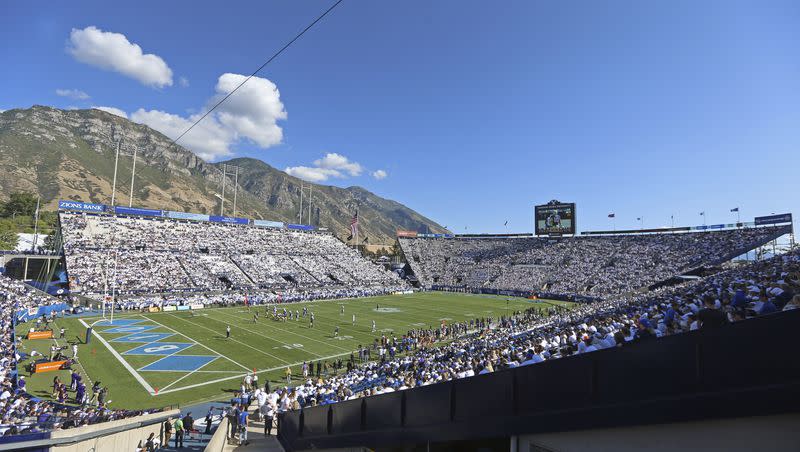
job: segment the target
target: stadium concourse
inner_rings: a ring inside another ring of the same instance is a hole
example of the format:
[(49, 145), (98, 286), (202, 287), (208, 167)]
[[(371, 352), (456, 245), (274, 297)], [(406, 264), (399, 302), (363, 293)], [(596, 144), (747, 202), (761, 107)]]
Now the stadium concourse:
[[(699, 267), (716, 265), (761, 245), (788, 231), (784, 228), (765, 227), (685, 234), (549, 239), (399, 239), (406, 257), (426, 290), (437, 285), (467, 289), (492, 288), (554, 293), (569, 297), (588, 295), (594, 300), (544, 316), (537, 308), (520, 309), (501, 315), (412, 330), (400, 338), (375, 335), (375, 342), (351, 356), (340, 375), (326, 376), (304, 366), (300, 383), (256, 385), (252, 378), (243, 380), (236, 400), (224, 413), (233, 426), (246, 422), (246, 411), (274, 421), (288, 411), (419, 387), (631, 344), (700, 329), (721, 328), (728, 324), (800, 308), (800, 253), (796, 250), (764, 260), (712, 271), (701, 277), (675, 285), (645, 290), (650, 286)], [(329, 234), (124, 216), (60, 212), (60, 220), (66, 264), (72, 291), (102, 303), (113, 290), (115, 307), (145, 312), (170, 306), (288, 303), (311, 300), (379, 295), (409, 289), (408, 282), (365, 259)], [(4, 435), (63, 429), (159, 411), (110, 409), (104, 405), (101, 387), (89, 393), (78, 381), (74, 391), (63, 383), (55, 383), (53, 401), (30, 396), (16, 364), (27, 357), (17, 351), (12, 313), (57, 303), (56, 299), (41, 294), (22, 284), (2, 277), (0, 291), (3, 310), (3, 392), (0, 398)]]

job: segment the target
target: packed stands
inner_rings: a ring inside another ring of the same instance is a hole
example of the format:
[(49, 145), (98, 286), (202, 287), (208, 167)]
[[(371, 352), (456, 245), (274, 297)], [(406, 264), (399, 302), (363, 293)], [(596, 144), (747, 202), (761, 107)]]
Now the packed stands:
[(5, 436), (71, 428), (151, 413), (159, 410), (120, 410), (107, 408), (104, 403), (103, 387), (99, 386), (92, 391), (86, 389), (82, 381), (72, 388), (63, 383), (53, 390), (58, 394), (57, 401), (46, 401), (27, 394), (24, 375), (17, 377), (18, 363), (33, 351), (22, 351), (19, 346), (22, 340), (14, 335), (16, 311), (46, 305), (56, 304), (59, 300), (40, 292), (21, 282), (12, 280), (0, 274), (0, 319), (2, 356), (0, 364), (0, 435)]
[[(308, 378), (296, 387), (287, 387), (268, 394), (255, 393), (265, 411), (280, 412), (403, 390), (556, 359), (668, 336), (699, 329), (721, 328), (730, 323), (800, 308), (800, 251), (793, 252), (726, 271), (691, 282), (635, 296), (611, 297), (602, 302), (585, 304), (574, 310), (560, 310), (553, 316), (542, 316), (531, 310), (496, 319), (479, 319), (434, 330), (411, 331), (401, 339), (382, 340), (373, 346), (377, 361), (364, 363), (364, 353), (351, 359), (344, 374), (325, 378)], [(430, 337), (456, 339), (446, 345), (434, 346), (426, 339)]]
[(603, 237), (577, 237), (557, 239), (528, 237), (516, 238), (399, 238), (400, 244), (416, 276), (424, 287), (431, 287), (435, 285), (514, 290), (599, 296), (618, 294), (646, 287), (704, 265), (715, 265), (762, 245), (787, 232), (786, 227), (763, 227), (696, 233), (607, 236)]
[(397, 275), (362, 258), (357, 252), (329, 234), (245, 226), (184, 221), (61, 212), (60, 217), (68, 273), (73, 281), (73, 291), (96, 295), (112, 292), (112, 281), (116, 281), (116, 292), (124, 294), (153, 294), (157, 293), (256, 290), (268, 291), (264, 297), (286, 292), (316, 293), (320, 298), (330, 298), (334, 293), (369, 291), (371, 287), (391, 290), (405, 287)]

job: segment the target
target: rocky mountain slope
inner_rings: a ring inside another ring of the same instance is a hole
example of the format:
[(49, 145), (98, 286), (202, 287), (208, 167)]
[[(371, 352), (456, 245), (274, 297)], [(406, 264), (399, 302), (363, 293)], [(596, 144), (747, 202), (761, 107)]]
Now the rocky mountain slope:
[[(38, 192), (48, 207), (54, 208), (60, 198), (110, 204), (116, 143), (122, 140), (117, 179), (116, 205), (127, 205), (130, 195), (130, 185), (133, 151), (137, 150), (136, 176), (133, 205), (143, 207), (215, 214), (220, 213), (220, 198), (223, 174), (219, 163), (207, 163), (183, 147), (171, 144), (170, 139), (151, 128), (99, 110), (62, 110), (39, 105), (28, 109), (15, 109), (0, 113), (0, 200), (5, 200), (12, 191)], [(379, 197), (360, 187), (343, 188), (311, 184), (311, 224), (329, 229), (341, 237), (347, 237), (353, 211), (358, 207), (362, 234), (372, 243), (392, 243), (397, 228), (438, 233), (446, 232), (440, 225), (399, 203)], [(224, 162), (239, 166), (236, 215), (251, 218), (290, 222), (297, 222), (300, 203), (300, 180), (255, 159), (242, 158)], [(229, 175), (225, 184), (225, 215), (233, 215), (233, 177)], [(303, 222), (308, 223), (308, 188), (305, 188)]]

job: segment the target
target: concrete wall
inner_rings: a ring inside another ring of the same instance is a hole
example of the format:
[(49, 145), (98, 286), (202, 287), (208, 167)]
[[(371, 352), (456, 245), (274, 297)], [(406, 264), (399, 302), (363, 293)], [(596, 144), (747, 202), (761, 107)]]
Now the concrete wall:
[[(648, 452), (687, 451), (796, 451), (800, 450), (800, 414), (751, 417), (686, 423), (664, 424), (625, 428), (577, 431), (519, 436), (516, 449), (512, 444), (512, 452), (542, 452), (601, 451), (618, 452), (647, 450)], [(691, 406), (687, 406), (687, 410), (691, 410)]]
[[(93, 452), (110, 451), (121, 452), (134, 451), (140, 440), (142, 445), (152, 431), (158, 438), (163, 420), (153, 424), (140, 427), (130, 428), (116, 433), (102, 434), (94, 438), (83, 440), (76, 443), (50, 447), (52, 452)], [(131, 418), (108, 422), (55, 432), (51, 434), (51, 439), (66, 438), (77, 438), (83, 435), (107, 431), (122, 427), (138, 425), (139, 423), (162, 418), (167, 414), (173, 419), (180, 414), (179, 410), (173, 410), (169, 412), (152, 414)]]
[(220, 452), (224, 449), (227, 444), (227, 434), (229, 421), (228, 421), (227, 417), (223, 417), (222, 421), (219, 424), (216, 431), (207, 445), (204, 450), (204, 452)]

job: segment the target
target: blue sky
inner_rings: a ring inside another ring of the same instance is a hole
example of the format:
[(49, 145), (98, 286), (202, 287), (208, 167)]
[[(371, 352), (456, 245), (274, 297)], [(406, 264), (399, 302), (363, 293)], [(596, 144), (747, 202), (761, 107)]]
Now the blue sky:
[[(743, 219), (774, 212), (800, 212), (800, 57), (800, 3), (789, 1), (693, 1), (513, 2), (431, 1), (382, 2), (345, 0), (336, 11), (258, 75), (278, 87), (279, 100), (265, 80), (227, 109), (229, 116), (216, 118), (207, 131), (230, 156), (255, 156), (280, 169), (291, 168), (340, 186), (361, 185), (385, 197), (398, 200), (458, 232), (500, 232), (532, 230), (533, 205), (554, 199), (577, 202), (579, 230), (610, 228), (609, 212), (616, 213), (616, 228), (638, 227), (637, 217), (644, 217), (645, 228), (668, 225), (673, 214), (677, 225), (702, 224), (699, 212), (706, 211), (708, 224), (734, 220), (729, 208), (740, 207)], [(112, 106), (151, 125), (178, 128), (238, 79), (224, 74), (248, 74), (331, 3), (319, 1), (278, 1), (226, 4), (199, 2), (23, 2), (0, 3), (0, 81), (3, 87), (0, 110), (44, 104), (62, 107)], [(118, 35), (164, 62), (141, 70), (154, 59), (130, 69), (123, 60), (110, 68), (72, 35), (88, 37), (88, 26), (105, 38)], [(202, 146), (213, 141), (200, 134), (194, 140)], [(377, 180), (372, 173), (384, 170), (387, 177)]]

